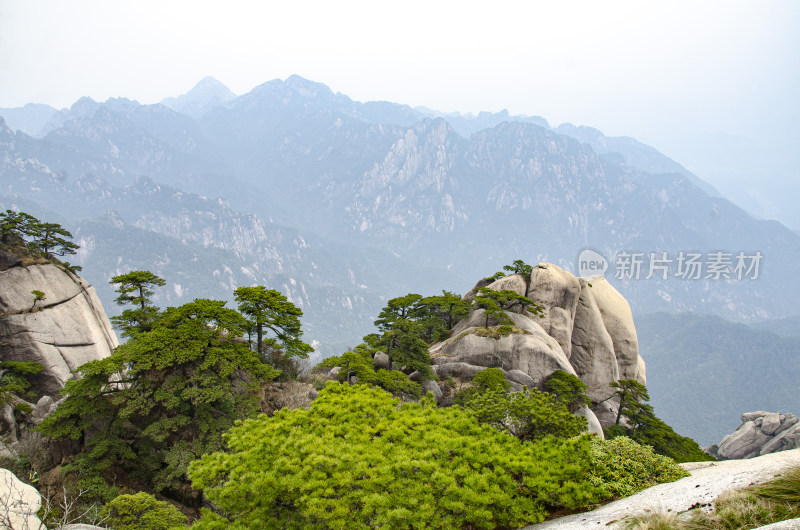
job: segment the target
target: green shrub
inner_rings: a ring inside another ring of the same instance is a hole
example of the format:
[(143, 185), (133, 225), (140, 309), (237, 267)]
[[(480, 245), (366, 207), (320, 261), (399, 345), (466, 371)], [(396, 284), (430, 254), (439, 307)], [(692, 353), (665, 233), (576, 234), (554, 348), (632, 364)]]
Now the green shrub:
[(507, 431), (521, 440), (534, 441), (547, 436), (566, 438), (576, 436), (585, 431), (588, 423), (585, 418), (573, 415), (564, 404), (557, 400), (555, 396), (532, 388), (522, 392), (509, 394), (502, 391), (477, 389), (471, 392), (472, 388), (465, 390), (460, 402), (457, 395), (457, 403), (472, 411), (480, 422), (488, 424), (502, 431)]
[(659, 483), (672, 482), (690, 474), (668, 457), (656, 454), (651, 447), (637, 443), (629, 438), (621, 436), (608, 440), (593, 438), (591, 444), (591, 480), (597, 486), (603, 488), (610, 497), (625, 497)]
[(272, 417), (264, 416), (238, 423), (225, 437), (229, 451), (210, 454), (191, 464), (189, 474), (195, 488), (200, 488), (218, 512), (205, 511), (195, 528), (355, 528), (374, 527), (397, 528), (471, 528), (516, 527), (542, 520), (550, 509), (577, 508), (597, 501), (600, 491), (588, 482), (589, 442), (587, 437), (559, 440), (548, 437), (533, 445), (486, 426), (478, 424), (470, 413), (459, 407), (438, 409), (432, 399), (403, 404), (382, 390), (361, 385), (351, 386), (330, 382), (308, 409), (280, 410)]
[(576, 376), (568, 373), (562, 370), (556, 370), (544, 381), (544, 389), (555, 396), (561, 402), (573, 413), (582, 407), (587, 406), (591, 406), (591, 399), (586, 395), (587, 385)]
[(121, 495), (115, 498), (106, 505), (101, 512), (101, 516), (106, 518), (105, 524), (114, 530), (170, 530), (182, 528), (186, 528), (186, 517), (177, 508), (163, 501), (159, 501), (153, 496), (144, 492), (140, 492), (134, 495)]
[(479, 372), (473, 377), (472, 384), (476, 387), (482, 390), (489, 390), (505, 392), (509, 391), (510, 385), (504, 375), (503, 371), (497, 368), (488, 368)]

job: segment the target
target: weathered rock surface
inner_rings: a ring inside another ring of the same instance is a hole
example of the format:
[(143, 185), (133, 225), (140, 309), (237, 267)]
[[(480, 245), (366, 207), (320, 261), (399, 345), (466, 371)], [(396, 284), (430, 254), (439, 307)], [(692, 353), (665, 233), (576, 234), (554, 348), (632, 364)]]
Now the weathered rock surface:
[(542, 306), (542, 314), (506, 312), (516, 331), (503, 337), (497, 328), (499, 322), (487, 318), (484, 309), (474, 310), (453, 329), (449, 339), (434, 345), (429, 350), (435, 372), (441, 377), (452, 377), (467, 380), (486, 367), (502, 368), (513, 391), (534, 385), (541, 389), (546, 378), (558, 369), (577, 376), (588, 386), (587, 393), (592, 400), (591, 415), (603, 426), (614, 424), (617, 415), (618, 401), (609, 383), (622, 379), (635, 379), (646, 384), (645, 364), (638, 352), (638, 341), (630, 307), (625, 299), (602, 277), (580, 279), (552, 264), (540, 263), (533, 267), (529, 280), (519, 273), (491, 282), (482, 279), (464, 298), (473, 299), (478, 288), (485, 286), (495, 290), (512, 290), (526, 296)]
[[(0, 272), (0, 360), (39, 361), (46, 369), (32, 379), (32, 391), (39, 395), (56, 396), (67, 380), (74, 376), (71, 372), (86, 362), (109, 356), (118, 343), (104, 310), (92, 287), (78, 276), (66, 272), (51, 264), (39, 264), (28, 266), (15, 266)], [(44, 300), (36, 301), (33, 290), (42, 291), (45, 295)]]
[(788, 452), (761, 456), (754, 460), (692, 463), (681, 464), (692, 475), (674, 482), (654, 486), (631, 496), (608, 504), (589, 512), (567, 516), (525, 527), (524, 530), (570, 530), (578, 528), (602, 528), (617, 529), (625, 527), (624, 517), (652, 510), (676, 513), (681, 513), (698, 506), (703, 506), (713, 503), (722, 493), (769, 481), (789, 468), (795, 466), (800, 458), (800, 449)]
[(800, 419), (792, 413), (773, 413), (762, 411), (746, 413), (741, 416), (742, 424), (732, 433), (728, 435), (718, 444), (705, 450), (720, 460), (745, 459), (777, 452), (800, 448)]
[(555, 265), (547, 263), (539, 263), (532, 269), (529, 288), (526, 296), (540, 304), (543, 310), (542, 315), (538, 322), (546, 332), (557, 341), (568, 358), (571, 356), (571, 343), (577, 305), (581, 292), (581, 286), (577, 278)]
[(11, 471), (0, 468), (0, 528), (12, 530), (33, 530), (46, 529), (36, 514), (41, 506), (41, 498), (37, 490), (33, 487), (20, 481)]
[(608, 384), (620, 379), (618, 365), (612, 339), (605, 327), (602, 316), (593, 295), (590, 287), (586, 280), (580, 278), (580, 296), (577, 303), (575, 317), (575, 324), (572, 334), (572, 352), (570, 362), (579, 378), (587, 385), (587, 394), (594, 404), (593, 410), (603, 424), (608, 425), (615, 422), (617, 406), (615, 401), (610, 399), (616, 392)]
[(646, 376), (640, 368), (644, 364), (640, 359), (638, 348), (638, 340), (630, 306), (623, 296), (603, 277), (595, 277), (586, 281), (591, 285), (591, 291), (602, 316), (605, 327), (613, 342), (615, 354), (619, 368), (619, 375), (621, 379), (634, 379), (646, 385)]
[(478, 334), (485, 324), (485, 314), (483, 309), (474, 311), (454, 328), (452, 336), (456, 339), (434, 345), (431, 350), (431, 355), (434, 366), (453, 363), (463, 363), (475, 366), (501, 368), (505, 370), (519, 370), (526, 374), (539, 384), (545, 378), (556, 370), (562, 370), (574, 375), (575, 373), (559, 344), (551, 337), (545, 333), (542, 327), (526, 316), (514, 313), (508, 313), (510, 320), (524, 333), (513, 333), (501, 338), (483, 337)]
[(374, 359), (374, 366), (375, 370), (381, 369), (390, 370), (390, 358), (386, 353), (382, 352), (377, 352), (374, 356), (373, 361)]
[(583, 417), (587, 419), (588, 425), (587, 432), (595, 434), (604, 439), (604, 434), (602, 426), (600, 422), (597, 417), (592, 410), (586, 407), (582, 407), (575, 412), (575, 415)]

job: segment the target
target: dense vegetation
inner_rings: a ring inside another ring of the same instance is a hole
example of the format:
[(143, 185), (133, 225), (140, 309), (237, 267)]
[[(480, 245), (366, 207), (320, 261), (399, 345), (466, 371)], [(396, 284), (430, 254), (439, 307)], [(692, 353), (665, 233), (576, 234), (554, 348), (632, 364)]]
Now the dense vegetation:
[(198, 528), (266, 528), (415, 527), (458, 528), (467, 525), (480, 528), (515, 527), (542, 519), (550, 510), (562, 507), (576, 508), (598, 501), (602, 492), (587, 482), (589, 441), (587, 437), (549, 438), (533, 445), (478, 423), (461, 407), (437, 408), (431, 399), (402, 404), (382, 390), (329, 383), (308, 410), (281, 411), (272, 418), (263, 416), (236, 426), (225, 438), (230, 451), (211, 454), (191, 465), (190, 478), (220, 510), (215, 514), (206, 511)]
[[(279, 410), (272, 416), (262, 414), (264, 393), (272, 381), (299, 377), (296, 359), (306, 357), (312, 348), (302, 341), (301, 311), (279, 292), (259, 286), (236, 289), (237, 311), (223, 302), (203, 299), (162, 310), (151, 303), (152, 291), (166, 282), (148, 271), (132, 271), (112, 278), (123, 312), (112, 320), (128, 340), (108, 358), (84, 364), (65, 388), (66, 400), (37, 427), (41, 433), (57, 440), (74, 440), (79, 450), (65, 461), (61, 471), (70, 487), (115, 528), (185, 527), (185, 516), (161, 499), (168, 499), (199, 520), (194, 523), (197, 528), (430, 527), (510, 528), (538, 521), (554, 511), (584, 509), (600, 501), (682, 476), (675, 463), (624, 437), (607, 443), (585, 434), (586, 420), (573, 412), (590, 404), (584, 384), (575, 376), (557, 370), (544, 383), (545, 392), (534, 388), (512, 394), (501, 369), (483, 369), (455, 397), (453, 407), (440, 407), (421, 391), (426, 380), (435, 379), (427, 349), (431, 343), (448, 337), (455, 325), (473, 309), (485, 309), (487, 329), (511, 328), (507, 311), (541, 311), (536, 303), (514, 292), (478, 288), (470, 301), (448, 291), (429, 297), (413, 294), (391, 299), (375, 321), (377, 332), (364, 337), (363, 343), (322, 363), (320, 371), (338, 367), (339, 382), (329, 381), (307, 409)], [(625, 424), (638, 436), (653, 422), (638, 422), (647, 390), (623, 396)], [(25, 375), (36, 367), (6, 366), (14, 391), (24, 392)], [(520, 260), (505, 269), (515, 273), (528, 270)], [(197, 511), (206, 499), (213, 507)]]

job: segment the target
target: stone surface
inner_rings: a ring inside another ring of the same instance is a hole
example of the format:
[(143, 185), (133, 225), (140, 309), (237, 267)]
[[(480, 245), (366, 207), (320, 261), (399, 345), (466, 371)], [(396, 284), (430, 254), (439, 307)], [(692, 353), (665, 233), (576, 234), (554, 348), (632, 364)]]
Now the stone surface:
[(22, 260), (18, 257), (13, 254), (0, 250), (0, 270), (3, 270), (20, 265)]
[(745, 459), (777, 452), (800, 448), (800, 424), (797, 417), (793, 414), (772, 413), (763, 411), (741, 414), (742, 424), (732, 433), (728, 435), (715, 447), (710, 452), (719, 459), (723, 460), (736, 459)]
[(671, 483), (657, 485), (629, 497), (608, 504), (589, 512), (564, 517), (525, 527), (525, 530), (570, 530), (578, 528), (619, 529), (624, 528), (624, 518), (637, 513), (643, 513), (649, 510), (671, 511), (681, 513), (693, 507), (710, 504), (726, 491), (738, 489), (770, 480), (790, 467), (795, 466), (800, 459), (800, 450), (772, 454), (745, 461), (741, 460), (682, 464), (692, 475)]
[(503, 277), (486, 286), (490, 289), (497, 291), (508, 290), (513, 291), (522, 296), (526, 296), (528, 291), (528, 280), (525, 275), (517, 273), (519, 274), (514, 274)]
[(35, 488), (22, 482), (10, 471), (0, 468), (0, 528), (12, 530), (37, 530), (45, 528), (36, 514), (41, 506), (41, 497)]
[(373, 362), (375, 370), (381, 369), (390, 370), (390, 359), (388, 355), (383, 352), (376, 352), (373, 358)]
[(575, 412), (575, 416), (580, 416), (586, 418), (588, 423), (587, 432), (595, 434), (604, 439), (604, 434), (602, 426), (600, 422), (597, 417), (592, 410), (586, 407), (582, 407)]
[(555, 339), (546, 334), (541, 327), (526, 316), (514, 313), (506, 313), (515, 325), (526, 333), (514, 333), (498, 339), (476, 335), (485, 321), (484, 310), (477, 310), (455, 327), (452, 334), (454, 338), (432, 347), (430, 352), (434, 366), (459, 362), (476, 366), (501, 368), (505, 370), (519, 370), (526, 374), (540, 385), (544, 379), (556, 370), (563, 370), (574, 375), (575, 372)]
[(580, 279), (552, 264), (540, 263), (533, 268), (529, 279), (521, 274), (511, 275), (490, 283), (484, 278), (463, 298), (471, 299), (479, 287), (513, 290), (521, 294), (523, 286), (527, 285), (526, 295), (542, 306), (542, 317), (528, 312), (521, 314), (506, 312), (514, 326), (522, 330), (504, 337), (480, 336), (490, 332), (484, 328), (496, 326), (501, 323), (485, 317), (484, 310), (474, 310), (454, 327), (448, 339), (430, 347), (434, 370), (441, 378), (454, 377), (467, 381), (485, 367), (502, 368), (514, 392), (534, 384), (541, 388), (545, 378), (558, 369), (576, 375), (587, 385), (587, 393), (593, 403), (591, 411), (602, 427), (616, 423), (618, 401), (610, 383), (622, 379), (634, 379), (646, 385), (646, 366), (638, 351), (638, 341), (630, 307), (625, 299), (602, 277)]
[(612, 340), (619, 369), (619, 378), (624, 379), (634, 379), (646, 385), (646, 378), (644, 373), (640, 373), (640, 361), (638, 349), (638, 340), (630, 306), (623, 296), (603, 277), (597, 277), (587, 280), (602, 316), (605, 327)]
[(759, 527), (754, 530), (800, 530), (800, 519), (794, 519), (790, 520), (779, 522)]
[(576, 309), (581, 292), (581, 286), (577, 278), (555, 265), (547, 263), (538, 263), (532, 270), (527, 297), (536, 302), (542, 307), (542, 317), (538, 321), (544, 330), (560, 344), (565, 354), (570, 358), (571, 354), (573, 326), (575, 318)]
[[(86, 362), (109, 356), (118, 343), (117, 338), (93, 288), (79, 277), (65, 272), (52, 264), (13, 267), (0, 273), (0, 358), (7, 360), (40, 362), (46, 369), (31, 379), (33, 384), (32, 391), (37, 394), (55, 396), (78, 367)], [(35, 298), (31, 290), (38, 290), (45, 293), (45, 298), (34, 305)]]
[(579, 378), (587, 385), (587, 394), (596, 405), (595, 413), (601, 418), (601, 422), (607, 425), (614, 422), (616, 418), (617, 402), (611, 399), (616, 393), (608, 384), (619, 379), (619, 371), (612, 339), (605, 327), (602, 316), (593, 296), (592, 289), (584, 279), (580, 279), (581, 292), (576, 308), (574, 329), (572, 335), (572, 352), (570, 362)]
[(442, 397), (443, 393), (436, 381), (426, 380), (421, 383), (424, 395), (431, 391), (437, 401), (438, 402)]

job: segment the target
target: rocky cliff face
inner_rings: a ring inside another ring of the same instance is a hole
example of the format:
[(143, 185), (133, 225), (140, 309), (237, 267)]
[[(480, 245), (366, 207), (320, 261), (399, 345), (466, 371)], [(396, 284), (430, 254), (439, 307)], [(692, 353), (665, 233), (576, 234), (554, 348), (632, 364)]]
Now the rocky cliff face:
[[(72, 377), (72, 371), (89, 361), (107, 357), (119, 343), (93, 287), (76, 275), (69, 273), (50, 263), (42, 263), (25, 266), (19, 261), (6, 257), (0, 271), (0, 361), (34, 361), (42, 364), (46, 369), (34, 378), (32, 391), (38, 395), (56, 396), (66, 381)], [(32, 291), (44, 292), (44, 298), (38, 301)]]
[[(587, 392), (593, 403), (592, 410), (584, 413), (591, 419), (594, 415), (602, 426), (614, 424), (618, 404), (609, 383), (621, 379), (634, 379), (646, 384), (645, 364), (638, 352), (638, 342), (630, 308), (626, 300), (602, 277), (577, 278), (554, 264), (539, 263), (529, 276), (520, 274), (504, 277), (487, 286), (495, 290), (512, 290), (539, 303), (543, 309), (542, 315), (507, 313), (514, 326), (514, 333), (497, 337), (481, 332), (486, 322), (484, 311), (480, 309), (474, 311), (454, 328), (452, 338), (432, 346), (430, 350), (434, 371), (442, 378), (452, 377), (467, 380), (486, 367), (501, 368), (513, 389), (520, 390), (526, 386), (542, 386), (546, 378), (558, 369), (577, 376), (589, 387)], [(465, 296), (474, 296), (474, 290)], [(489, 324), (498, 324), (490, 319)]]

